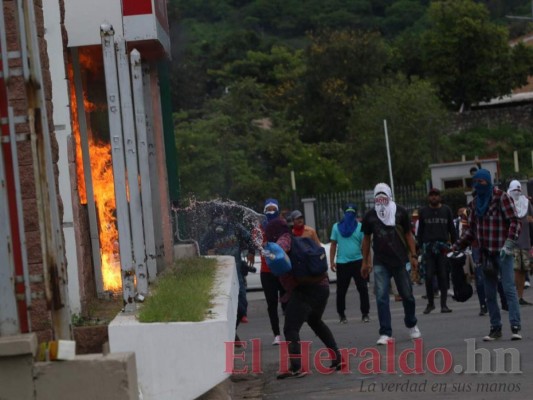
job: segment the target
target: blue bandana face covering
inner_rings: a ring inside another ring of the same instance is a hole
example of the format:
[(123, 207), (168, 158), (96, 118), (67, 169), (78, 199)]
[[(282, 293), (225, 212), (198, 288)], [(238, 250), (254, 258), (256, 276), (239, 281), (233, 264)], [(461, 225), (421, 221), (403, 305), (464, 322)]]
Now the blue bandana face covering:
[[(484, 169), (479, 169), (473, 177), (474, 183), (473, 188), (476, 192), (476, 216), (481, 217), (485, 214), (489, 206), (490, 201), (492, 197), (493, 186), (491, 182), (491, 176), (489, 171)], [(480, 179), (485, 180), (488, 184), (485, 185), (475, 181)]]
[(358, 224), (356, 217), (356, 208), (346, 208), (343, 219), (339, 222), (337, 226), (340, 232), (343, 237), (350, 237), (356, 229)]

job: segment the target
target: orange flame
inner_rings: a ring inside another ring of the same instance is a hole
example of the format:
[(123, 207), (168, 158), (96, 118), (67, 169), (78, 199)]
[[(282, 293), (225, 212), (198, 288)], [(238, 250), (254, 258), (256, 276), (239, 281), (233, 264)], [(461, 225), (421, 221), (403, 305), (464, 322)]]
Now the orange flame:
[[(122, 284), (118, 240), (118, 233), (115, 214), (116, 209), (111, 151), (110, 142), (95, 141), (90, 133), (91, 128), (88, 126), (88, 142), (94, 198), (97, 213), (103, 282), (104, 290), (122, 291)], [(68, 64), (68, 71), (70, 86), (71, 109), (73, 130), (76, 148), (76, 168), (79, 196), (82, 204), (87, 204), (86, 184), (85, 180), (77, 104), (73, 75), (72, 65)], [(80, 66), (82, 70), (98, 71), (103, 74), (103, 66), (96, 61), (100, 59), (92, 54), (86, 54), (80, 49), (79, 56)], [(84, 90), (83, 98), (85, 111), (87, 115), (106, 108), (105, 104), (101, 105), (96, 105), (88, 100), (86, 90)]]

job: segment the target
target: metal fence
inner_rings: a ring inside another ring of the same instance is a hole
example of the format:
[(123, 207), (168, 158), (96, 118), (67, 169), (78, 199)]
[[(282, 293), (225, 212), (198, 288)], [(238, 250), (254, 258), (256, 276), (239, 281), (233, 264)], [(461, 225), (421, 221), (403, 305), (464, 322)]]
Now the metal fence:
[[(368, 190), (355, 190), (344, 192), (317, 195), (313, 196), (316, 200), (314, 205), (316, 228), (320, 238), (323, 242), (328, 242), (330, 234), (333, 224), (341, 219), (343, 215), (343, 208), (348, 201), (356, 204), (358, 208), (358, 217), (362, 218), (368, 209), (373, 208), (374, 198), (372, 189)], [(395, 200), (397, 204), (401, 205), (411, 211), (418, 208), (426, 203), (427, 189), (423, 186), (404, 186), (395, 188)]]

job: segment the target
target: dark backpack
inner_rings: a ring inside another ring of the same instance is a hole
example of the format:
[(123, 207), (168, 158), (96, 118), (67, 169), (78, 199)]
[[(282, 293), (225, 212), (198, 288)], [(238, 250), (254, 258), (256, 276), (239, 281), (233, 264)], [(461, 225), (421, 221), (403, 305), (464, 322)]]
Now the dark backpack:
[(459, 302), (464, 302), (471, 298), (473, 294), (473, 289), (471, 285), (467, 280), (463, 267), (464, 267), (466, 260), (466, 256), (462, 253), (457, 252), (449, 254), (448, 259), (450, 263), (451, 274), (454, 294), (454, 299)]
[(313, 239), (306, 237), (294, 237), (293, 235), (292, 240), (291, 248), (289, 255), (292, 267), (292, 273), (295, 277), (316, 276), (324, 274), (328, 269), (328, 263), (325, 250), (322, 246), (318, 245)]

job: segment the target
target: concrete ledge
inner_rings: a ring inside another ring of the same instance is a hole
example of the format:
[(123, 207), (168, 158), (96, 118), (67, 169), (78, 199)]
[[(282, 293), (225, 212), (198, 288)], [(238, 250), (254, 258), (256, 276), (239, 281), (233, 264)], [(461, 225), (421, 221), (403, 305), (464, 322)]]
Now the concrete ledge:
[(110, 351), (115, 352), (135, 352), (140, 389), (144, 400), (161, 400), (192, 399), (196, 398), (226, 379), (230, 374), (225, 372), (226, 366), (226, 350), (225, 341), (234, 341), (238, 292), (238, 280), (233, 256), (217, 256), (218, 264), (215, 286), (215, 294), (212, 318), (197, 323), (189, 322), (163, 323), (140, 323), (134, 315), (121, 314), (114, 319), (109, 326)]
[(15, 356), (31, 354), (33, 357), (37, 354), (38, 344), (37, 337), (35, 333), (31, 333), (27, 334), (23, 334), (19, 335), (9, 336), (0, 337), (0, 357)]
[(78, 356), (73, 360), (64, 362), (42, 362), (34, 364), (36, 400), (74, 399), (79, 400), (104, 399), (125, 400), (137, 400), (139, 397), (137, 385), (137, 376), (135, 362), (135, 353), (115, 353), (104, 356), (95, 354)]
[(33, 359), (37, 350), (37, 337), (34, 333), (2, 337), (0, 339), (0, 399), (34, 400), (33, 369)]

